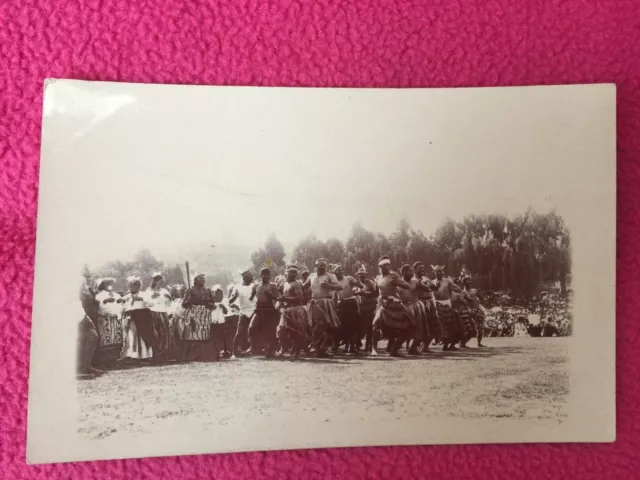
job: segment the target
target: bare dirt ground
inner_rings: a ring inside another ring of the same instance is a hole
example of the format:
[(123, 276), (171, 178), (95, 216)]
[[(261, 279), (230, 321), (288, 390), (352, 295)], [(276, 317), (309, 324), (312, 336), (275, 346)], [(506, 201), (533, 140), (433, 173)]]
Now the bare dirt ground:
[(299, 360), (250, 358), (233, 361), (156, 366), (110, 372), (94, 380), (77, 381), (80, 404), (79, 432), (84, 438), (142, 440), (152, 435), (185, 435), (195, 430), (219, 432), (241, 429), (250, 430), (255, 424), (278, 426), (295, 423), (303, 424), (305, 429), (327, 428), (327, 423), (340, 427), (340, 418), (368, 420), (420, 419), (505, 419), (556, 423), (566, 418), (569, 387), (568, 362), (568, 338), (513, 338), (503, 337), (484, 340), (490, 348), (443, 352), (437, 347), (432, 354), (419, 357), (337, 357), (333, 359), (303, 359)]

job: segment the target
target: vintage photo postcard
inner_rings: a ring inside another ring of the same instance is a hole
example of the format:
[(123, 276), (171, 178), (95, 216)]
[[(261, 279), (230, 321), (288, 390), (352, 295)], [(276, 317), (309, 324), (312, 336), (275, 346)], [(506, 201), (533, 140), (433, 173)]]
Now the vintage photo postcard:
[(300, 448), (391, 445), (537, 442), (611, 442), (615, 440), (615, 278), (616, 202), (615, 85), (591, 85), (461, 89), (328, 89), (181, 86), (50, 80), (45, 83), (31, 350), (27, 461), (32, 463)]

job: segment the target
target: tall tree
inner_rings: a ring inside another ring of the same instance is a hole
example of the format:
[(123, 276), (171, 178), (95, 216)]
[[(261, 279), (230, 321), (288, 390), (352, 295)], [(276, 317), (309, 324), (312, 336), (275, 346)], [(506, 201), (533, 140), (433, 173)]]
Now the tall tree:
[(251, 261), (256, 274), (264, 267), (268, 267), (272, 272), (272, 276), (277, 273), (283, 271), (285, 264), (284, 258), (286, 254), (282, 244), (272, 232), (267, 239), (263, 248), (258, 249), (251, 254)]

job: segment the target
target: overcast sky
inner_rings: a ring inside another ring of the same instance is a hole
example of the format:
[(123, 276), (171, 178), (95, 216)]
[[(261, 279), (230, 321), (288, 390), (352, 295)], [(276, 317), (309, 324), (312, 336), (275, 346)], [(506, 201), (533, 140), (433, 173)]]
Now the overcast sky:
[(236, 243), (259, 246), (272, 230), (287, 245), (312, 232), (322, 239), (333, 236), (345, 240), (353, 223), (359, 221), (368, 229), (389, 234), (401, 217), (406, 217), (414, 227), (429, 235), (447, 215), (457, 220), (470, 213), (499, 212), (511, 215), (523, 212), (530, 203), (538, 212), (558, 208), (559, 215), (581, 193), (577, 173), (571, 163), (582, 156), (590, 130), (581, 123), (586, 112), (568, 89), (396, 90), (232, 89), (143, 86), (126, 87), (116, 84), (73, 83), (57, 87), (44, 106), (48, 119), (42, 160), (70, 172), (65, 184), (56, 187), (78, 200), (66, 208), (69, 215), (85, 218), (83, 231), (75, 234), (89, 264), (96, 265), (112, 259), (128, 259), (142, 247), (161, 252), (195, 242)]

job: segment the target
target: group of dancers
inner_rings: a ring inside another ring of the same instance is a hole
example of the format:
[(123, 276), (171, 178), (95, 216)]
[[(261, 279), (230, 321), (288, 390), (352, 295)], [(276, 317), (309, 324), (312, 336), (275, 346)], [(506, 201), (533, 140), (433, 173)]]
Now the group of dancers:
[(378, 262), (379, 275), (372, 279), (363, 267), (352, 276), (347, 275), (341, 265), (329, 265), (325, 259), (317, 259), (313, 274), (292, 264), (286, 267), (285, 273), (272, 280), (270, 268), (262, 268), (257, 283), (249, 269), (241, 272), (242, 282), (230, 288), (226, 300), (221, 286), (207, 287), (205, 274), (196, 275), (189, 289), (179, 285), (167, 289), (161, 272), (154, 273), (149, 287), (143, 291), (141, 278), (134, 276), (127, 278), (129, 291), (122, 296), (114, 291), (115, 279), (105, 278), (97, 280), (95, 295), (84, 280), (80, 297), (84, 312), (79, 331), (79, 376), (92, 377), (104, 373), (93, 364), (108, 366), (110, 358), (117, 363), (127, 361), (182, 361), (189, 358), (190, 352), (204, 346), (213, 351), (215, 360), (222, 358), (236, 359), (246, 355), (271, 357), (279, 355), (328, 357), (341, 353), (379, 355), (378, 342), (386, 337), (388, 354), (397, 357), (404, 344), (408, 355), (428, 354), (432, 345), (441, 345), (444, 351), (466, 348), (471, 338), (476, 338), (478, 347), (483, 347), (484, 317), (477, 291), (472, 286), (470, 276), (463, 273), (457, 282), (445, 274), (443, 266), (432, 266), (433, 278), (428, 278), (423, 262), (401, 265), (399, 273), (393, 270), (389, 257), (383, 255)]

